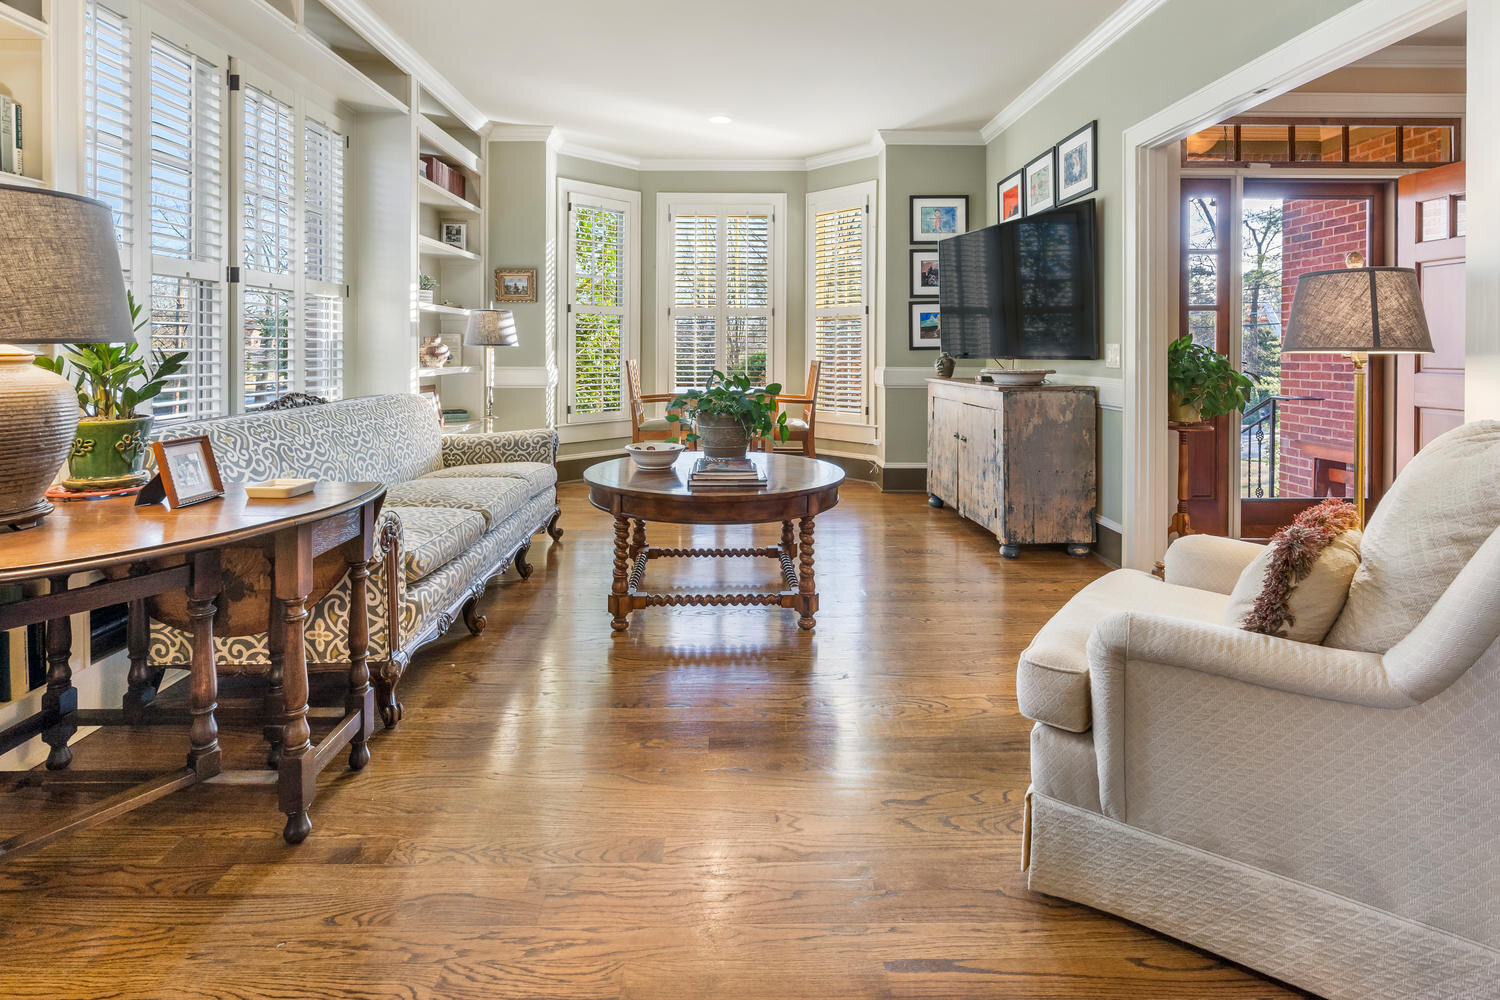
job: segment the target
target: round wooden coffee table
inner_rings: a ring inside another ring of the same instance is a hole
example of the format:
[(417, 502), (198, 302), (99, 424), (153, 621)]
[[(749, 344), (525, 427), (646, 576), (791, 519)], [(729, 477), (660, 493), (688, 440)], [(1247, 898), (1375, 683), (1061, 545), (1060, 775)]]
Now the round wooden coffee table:
[[(819, 600), (814, 585), (814, 517), (837, 504), (844, 473), (838, 466), (817, 459), (757, 452), (750, 457), (766, 470), (766, 487), (752, 490), (693, 492), (686, 483), (701, 452), (684, 452), (669, 470), (643, 471), (628, 457), (593, 465), (583, 473), (593, 505), (615, 517), (613, 581), (607, 605), (616, 632), (628, 629), (630, 611), (656, 606), (772, 606), (798, 610), (800, 628), (813, 629)], [(652, 593), (641, 590), (647, 562), (660, 557), (748, 557), (777, 558), (782, 570), (783, 590), (724, 594)], [(780, 545), (745, 549), (654, 548), (646, 543), (645, 521), (692, 525), (722, 525), (782, 522)]]

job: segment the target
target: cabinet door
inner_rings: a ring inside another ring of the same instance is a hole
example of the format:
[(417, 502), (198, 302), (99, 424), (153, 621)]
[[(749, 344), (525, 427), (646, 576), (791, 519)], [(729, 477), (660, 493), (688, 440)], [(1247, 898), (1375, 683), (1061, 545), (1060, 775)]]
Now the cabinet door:
[(988, 528), (994, 528), (998, 520), (999, 499), (998, 428), (999, 411), (985, 407), (964, 404), (958, 420), (959, 446), (958, 505), (962, 515)]
[(965, 406), (953, 400), (935, 396), (929, 396), (928, 445), (928, 492), (955, 506), (959, 506), (958, 477), (960, 434), (959, 430), (960, 414)]

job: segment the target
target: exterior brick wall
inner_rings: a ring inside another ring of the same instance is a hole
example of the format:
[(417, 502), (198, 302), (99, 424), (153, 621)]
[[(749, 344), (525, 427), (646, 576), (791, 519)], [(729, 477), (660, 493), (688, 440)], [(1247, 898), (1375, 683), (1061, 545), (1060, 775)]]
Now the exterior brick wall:
[[(1352, 461), (1353, 419), (1353, 373), (1351, 364), (1340, 356), (1294, 354), (1281, 357), (1281, 395), (1322, 397), (1319, 402), (1284, 402), (1280, 404), (1280, 454), (1277, 490), (1279, 496), (1314, 497), (1316, 459)], [(1367, 252), (1367, 204), (1360, 200), (1309, 199), (1283, 201), (1282, 276), (1282, 325), (1285, 330), (1299, 276), (1310, 271), (1342, 268), (1349, 250)], [(1340, 496), (1341, 488), (1335, 484), (1331, 492)]]

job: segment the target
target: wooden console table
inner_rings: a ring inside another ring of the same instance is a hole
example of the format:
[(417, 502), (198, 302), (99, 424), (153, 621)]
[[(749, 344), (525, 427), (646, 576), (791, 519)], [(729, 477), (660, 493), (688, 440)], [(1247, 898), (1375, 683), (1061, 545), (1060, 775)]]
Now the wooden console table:
[[(343, 746), (351, 746), (350, 767), (357, 770), (367, 764), (374, 709), (367, 662), (368, 620), (364, 581), (374, 546), (374, 526), (386, 490), (376, 483), (320, 483), (313, 493), (289, 500), (248, 500), (239, 484), (226, 484), (226, 496), (174, 511), (161, 506), (134, 508), (132, 497), (60, 504), (38, 527), (4, 536), (0, 559), (0, 583), (49, 583), (49, 593), (0, 605), (0, 631), (45, 622), (47, 675), (41, 710), (0, 732), (0, 754), (39, 736), (50, 746), (47, 781), (109, 780), (109, 772), (83, 775), (68, 771), (73, 756), (68, 744), (78, 727), (179, 721), (152, 707), (157, 680), (147, 659), (146, 600), (176, 591), (186, 593), (193, 643), (189, 683), (189, 749), (185, 766), (147, 780), (52, 824), (0, 840), (0, 859), (39, 848), (68, 832), (79, 831), (221, 772), (216, 718), (217, 678), (213, 639), (216, 602), (224, 583), (220, 560), (225, 551), (248, 546), (263, 550), (273, 567), (271, 636), (284, 661), (277, 705), (285, 705), (268, 731), (281, 740), (277, 780), (287, 843), (299, 843), (312, 830), (308, 810), (316, 791), (316, 775)], [(349, 690), (345, 717), (314, 747), (307, 720), (308, 684), (303, 635), (316, 555), (341, 548), (351, 574)], [(119, 710), (79, 710), (71, 673), (70, 615), (122, 603), (130, 606), (128, 691)], [(103, 577), (69, 587), (73, 576)], [(42, 776), (24, 771), (28, 781)]]

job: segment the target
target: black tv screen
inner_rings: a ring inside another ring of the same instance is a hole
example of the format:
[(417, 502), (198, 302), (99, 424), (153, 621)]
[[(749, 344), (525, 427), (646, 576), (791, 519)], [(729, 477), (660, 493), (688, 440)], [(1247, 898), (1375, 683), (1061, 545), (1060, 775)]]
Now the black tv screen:
[(1090, 198), (1032, 216), (951, 238), (939, 243), (940, 338), (943, 349), (958, 358), (1097, 359), (1100, 355), (1097, 309), (1097, 284), (1094, 201)]

